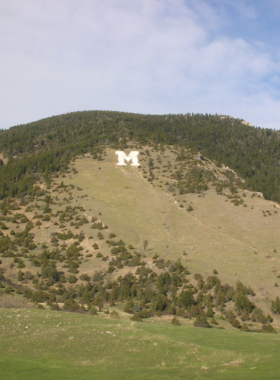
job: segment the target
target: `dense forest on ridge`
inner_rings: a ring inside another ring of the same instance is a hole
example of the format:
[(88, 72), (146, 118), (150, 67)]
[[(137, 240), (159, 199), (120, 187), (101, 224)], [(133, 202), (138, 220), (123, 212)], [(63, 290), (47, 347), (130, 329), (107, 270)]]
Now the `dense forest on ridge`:
[(243, 124), (241, 120), (217, 115), (189, 114), (181, 115), (148, 115), (103, 111), (84, 111), (55, 116), (31, 123), (0, 131), (0, 150), (8, 159), (6, 166), (0, 158), (0, 199), (10, 196), (22, 196), (33, 193), (37, 176), (43, 175), (47, 181), (52, 173), (65, 170), (70, 160), (79, 154), (90, 152), (97, 156), (104, 145), (120, 149), (126, 149), (129, 142), (133, 142), (141, 145), (149, 143), (158, 144), (178, 145), (195, 149), (217, 163), (225, 165), (236, 171), (238, 175), (245, 179), (248, 188), (263, 193), (266, 199), (280, 202), (280, 135), (278, 131), (267, 129), (256, 128)]

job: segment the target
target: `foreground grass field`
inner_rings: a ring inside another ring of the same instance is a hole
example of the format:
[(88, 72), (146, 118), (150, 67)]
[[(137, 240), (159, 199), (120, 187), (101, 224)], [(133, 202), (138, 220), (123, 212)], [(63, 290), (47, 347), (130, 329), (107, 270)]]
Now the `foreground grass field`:
[(112, 319), (104, 316), (93, 316), (71, 313), (29, 309), (0, 309), (0, 368), (2, 380), (63, 379), (211, 379), (280, 379), (279, 359), (280, 349), (280, 335), (247, 333), (231, 330), (208, 329), (194, 328), (187, 325), (183, 319), (182, 326), (172, 326), (169, 320), (150, 320), (143, 323)]

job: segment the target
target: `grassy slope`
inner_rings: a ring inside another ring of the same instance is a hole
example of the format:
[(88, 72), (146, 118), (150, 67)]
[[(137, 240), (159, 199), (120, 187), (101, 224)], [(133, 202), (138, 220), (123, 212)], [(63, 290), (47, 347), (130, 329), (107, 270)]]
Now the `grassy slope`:
[[(129, 165), (125, 167), (117, 167), (114, 151), (110, 150), (104, 162), (97, 162), (88, 157), (76, 160), (75, 167), (78, 171), (78, 175), (63, 179), (66, 184), (70, 183), (81, 187), (83, 191), (73, 191), (73, 197), (79, 196), (78, 203), (85, 207), (88, 215), (97, 215), (101, 212), (100, 218), (121, 238), (127, 243), (131, 243), (136, 247), (143, 250), (143, 242), (146, 238), (149, 242), (146, 254), (152, 266), (152, 256), (157, 252), (161, 257), (173, 259), (181, 258), (189, 268), (192, 273), (198, 272), (204, 275), (211, 275), (213, 268), (217, 269), (221, 280), (234, 284), (239, 279), (246, 284), (252, 286), (257, 295), (257, 299), (265, 306), (265, 300), (274, 298), (280, 293), (274, 285), (280, 272), (280, 255), (279, 232), (280, 213), (273, 213), (279, 210), (279, 205), (256, 197), (252, 198), (250, 192), (245, 191), (246, 195), (244, 199), (248, 207), (235, 206), (224, 196), (218, 196), (212, 187), (202, 197), (196, 194), (188, 194), (178, 197), (181, 202), (184, 198), (188, 205), (191, 201), (194, 209), (191, 213), (178, 207), (179, 203), (163, 188), (157, 186), (160, 181), (155, 181), (153, 185), (144, 180), (140, 170)], [(264, 218), (262, 210), (269, 210), (271, 215)], [(187, 256), (182, 256), (183, 251), (187, 251)], [(82, 198), (86, 193), (88, 197)]]
[[(156, 178), (151, 186), (143, 177), (143, 170), (129, 167), (117, 167), (114, 151), (110, 150), (104, 161), (98, 162), (87, 156), (76, 160), (73, 166), (78, 170), (78, 174), (69, 173), (64, 177), (55, 179), (56, 183), (73, 184), (83, 189), (74, 188), (71, 194), (63, 192), (51, 194), (59, 198), (51, 206), (53, 214), (58, 209), (64, 209), (68, 202), (62, 198), (68, 197), (71, 206), (82, 206), (86, 209), (82, 213), (89, 219), (93, 216), (98, 217), (109, 226), (109, 230), (103, 230), (104, 240), (97, 240), (97, 231), (90, 228), (91, 222), (79, 228), (85, 232), (86, 238), (81, 244), (84, 248), (83, 255), (89, 250), (94, 256), (84, 260), (79, 269), (80, 273), (86, 272), (92, 274), (98, 268), (107, 268), (107, 263), (95, 258), (96, 251), (91, 248), (92, 242), (98, 242), (101, 252), (109, 255), (110, 249), (105, 243), (109, 232), (115, 232), (117, 237), (143, 251), (143, 242), (146, 238), (149, 243), (146, 252), (147, 259), (152, 267), (152, 256), (157, 252), (161, 257), (173, 259), (181, 258), (191, 271), (191, 279), (196, 272), (209, 276), (216, 267), (222, 280), (234, 284), (238, 278), (246, 284), (252, 286), (257, 294), (252, 301), (260, 303), (264, 311), (269, 311), (269, 300), (280, 294), (274, 283), (280, 272), (278, 232), (279, 220), (278, 205), (256, 197), (252, 198), (248, 191), (244, 199), (248, 207), (235, 206), (224, 196), (217, 195), (212, 187), (201, 196), (197, 194), (173, 195), (166, 191), (164, 172), (161, 167), (155, 170)], [(56, 377), (63, 379), (79, 378), (84, 379), (95, 378), (102, 379), (117, 378), (150, 379), (184, 378), (203, 379), (279, 379), (279, 336), (235, 331), (225, 324), (227, 330), (190, 328), (192, 321), (184, 319), (181, 327), (172, 326), (169, 319), (150, 319), (142, 323), (133, 323), (123, 316), (121, 321), (85, 315), (39, 310), (11, 310), (0, 309), (0, 359), (1, 377), (5, 379), (52, 379)], [(62, 230), (53, 224), (57, 217), (33, 229), (36, 243), (50, 242), (51, 233)], [(17, 268), (9, 269), (11, 258), (5, 258), (2, 266), (6, 268), (5, 276), (16, 279)], [(38, 269), (25, 260), (26, 269), (35, 273)], [(124, 271), (136, 269), (127, 267), (116, 271), (111, 276), (119, 276)], [(174, 154), (166, 152), (166, 156), (174, 166)], [(147, 159), (140, 155), (141, 167), (146, 167)], [(194, 209), (191, 213), (184, 210), (191, 201)], [(65, 222), (65, 230), (78, 231)], [(31, 219), (35, 215), (32, 211), (24, 213)], [(272, 215), (263, 216), (263, 210), (269, 210)], [(185, 200), (185, 206), (182, 210), (178, 205)], [(217, 317), (220, 326), (226, 323)], [(14, 224), (6, 222), (10, 228), (15, 228)], [(279, 326), (276, 319), (272, 325)], [(185, 249), (187, 256), (181, 256)]]
[(188, 326), (188, 321), (182, 320), (183, 326), (172, 326), (169, 320), (157, 320), (141, 323), (76, 314), (41, 310), (28, 310), (0, 309), (1, 332), (0, 351), (1, 378), (7, 380), (53, 379), (55, 377), (62, 379), (96, 379), (144, 379), (186, 379), (278, 379), (280, 375), (279, 362), (279, 335), (272, 335), (245, 333), (231, 330), (203, 329), (196, 329)]
[[(234, 285), (238, 279), (254, 289), (256, 296), (253, 301), (262, 307), (265, 312), (269, 313), (270, 301), (279, 295), (279, 289), (274, 285), (280, 272), (279, 258), (280, 254), (279, 233), (278, 228), (280, 220), (279, 205), (256, 197), (251, 198), (251, 193), (246, 191), (243, 198), (248, 207), (234, 206), (226, 196), (218, 195), (213, 186), (201, 196), (197, 194), (174, 195), (166, 190), (165, 182), (170, 180), (170, 170), (176, 170), (175, 153), (168, 149), (161, 153), (163, 161), (154, 169), (155, 179), (151, 185), (144, 177), (143, 169), (147, 168), (148, 156), (139, 155), (142, 169), (129, 166), (117, 167), (115, 152), (109, 149), (105, 158), (102, 162), (94, 160), (88, 155), (76, 160), (70, 167), (78, 170), (77, 175), (70, 171), (66, 176), (54, 179), (57, 185), (63, 180), (65, 184), (74, 184), (75, 188), (66, 192), (54, 192), (55, 185), (49, 190), (56, 203), (51, 205), (53, 215), (58, 210), (64, 210), (67, 205), (84, 207), (85, 211), (78, 214), (85, 215), (89, 221), (94, 216), (99, 218), (109, 226), (109, 230), (103, 230), (104, 240), (97, 239), (97, 230), (90, 229), (91, 223), (86, 224), (78, 229), (71, 227), (69, 222), (65, 224), (64, 232), (70, 228), (74, 233), (84, 230), (86, 238), (81, 244), (84, 249), (83, 254), (92, 253), (92, 258), (85, 258), (80, 267), (80, 274), (86, 272), (91, 276), (96, 269), (107, 269), (108, 263), (96, 258), (96, 252), (101, 251), (103, 255), (110, 255), (110, 248), (105, 242), (111, 232), (117, 233), (116, 240), (121, 239), (143, 252), (143, 242), (148, 239), (148, 247), (145, 253), (147, 264), (156, 270), (152, 260), (155, 253), (166, 259), (177, 260), (179, 257), (192, 273), (201, 273), (204, 277), (212, 274), (214, 268), (219, 272), (218, 277), (223, 281)], [(38, 249), (32, 252), (40, 253), (40, 244), (45, 243), (50, 247), (51, 233), (61, 232), (61, 226), (53, 224), (59, 217), (53, 217), (49, 222), (43, 222), (41, 227), (34, 227), (35, 241), (38, 245)], [(18, 268), (9, 269), (12, 258), (2, 259), (6, 277), (16, 281)], [(137, 269), (125, 267), (114, 272), (111, 276), (116, 277), (128, 271)], [(25, 259), (26, 269), (35, 275), (38, 269)], [(43, 213), (36, 208), (32, 211), (25, 213), (31, 221), (35, 212)], [(15, 223), (5, 222), (10, 229), (2, 232), (9, 234), (11, 229), (15, 228)], [(164, 167), (169, 160), (172, 167), (166, 174)], [(156, 157), (159, 153), (150, 149), (150, 153), (156, 163)], [(192, 203), (194, 209), (191, 213), (186, 211), (187, 205)], [(100, 246), (98, 251), (93, 250), (92, 245), (95, 241)], [(38, 200), (38, 204), (44, 207), (44, 202)], [(219, 168), (214, 167), (220, 177)], [(178, 204), (183, 204), (185, 208), (180, 208)], [(182, 255), (185, 250), (188, 255)]]

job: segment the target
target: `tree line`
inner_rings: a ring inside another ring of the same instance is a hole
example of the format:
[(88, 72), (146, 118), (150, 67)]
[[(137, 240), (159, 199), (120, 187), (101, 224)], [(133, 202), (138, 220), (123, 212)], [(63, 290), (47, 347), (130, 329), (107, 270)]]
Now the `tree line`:
[(46, 178), (56, 171), (63, 171), (72, 158), (80, 154), (90, 152), (95, 155), (100, 155), (102, 147), (107, 146), (118, 149), (127, 149), (129, 142), (141, 144), (174, 145), (196, 149), (218, 164), (224, 164), (237, 172), (238, 175), (245, 179), (248, 187), (253, 190), (262, 192), (266, 199), (280, 202), (280, 135), (278, 131), (252, 127), (242, 124), (241, 120), (217, 115), (200, 114), (160, 115), (147, 115), (117, 112), (95, 111), (86, 111), (66, 114), (52, 117), (28, 124), (14, 127), (0, 132), (0, 152), (4, 153), (8, 159), (7, 166), (0, 160), (0, 198), (32, 192), (32, 188), (37, 175), (42, 175)]

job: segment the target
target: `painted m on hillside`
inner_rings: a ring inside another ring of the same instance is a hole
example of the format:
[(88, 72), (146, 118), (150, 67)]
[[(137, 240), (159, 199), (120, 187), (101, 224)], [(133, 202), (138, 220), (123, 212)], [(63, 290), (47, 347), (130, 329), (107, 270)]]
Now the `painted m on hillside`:
[(128, 156), (122, 151), (116, 151), (116, 155), (118, 156), (118, 161), (117, 165), (122, 166), (126, 166), (126, 164), (124, 161), (124, 160), (128, 161), (132, 160), (132, 162), (131, 166), (139, 166), (138, 159), (139, 152), (137, 151), (131, 151)]

